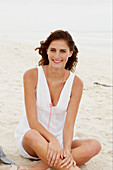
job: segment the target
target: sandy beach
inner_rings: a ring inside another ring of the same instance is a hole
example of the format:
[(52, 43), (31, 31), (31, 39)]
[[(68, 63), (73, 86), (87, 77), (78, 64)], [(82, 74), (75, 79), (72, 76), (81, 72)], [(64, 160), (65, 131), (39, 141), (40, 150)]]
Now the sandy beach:
[[(111, 52), (111, 41), (109, 40), (110, 36), (99, 34), (91, 34), (89, 35), (83, 34), (79, 36), (79, 34), (75, 35), (75, 32), (72, 33), (75, 38), (80, 52), (78, 56), (79, 60), (75, 73), (83, 80), (84, 86), (83, 94), (80, 105), (78, 113), (77, 121), (76, 134), (80, 139), (94, 138), (100, 141), (102, 148), (101, 152), (87, 163), (80, 168), (83, 170), (112, 170), (112, 70), (111, 59), (112, 61)], [(23, 81), (23, 75), (25, 71), (31, 68), (36, 66), (40, 57), (37, 54), (34, 50), (42, 39), (40, 39), (41, 36), (38, 37), (36, 42), (31, 32), (31, 39), (24, 41), (20, 40), (18, 35), (17, 39), (10, 37), (2, 36), (0, 42), (0, 144), (8, 158), (9, 158), (17, 163), (17, 165), (24, 165), (28, 166), (36, 164), (37, 162), (26, 159), (20, 156), (19, 155), (14, 136), (14, 132), (16, 127), (20, 120), (25, 110), (24, 109)], [(11, 166), (0, 163), (0, 170), (6, 170)]]

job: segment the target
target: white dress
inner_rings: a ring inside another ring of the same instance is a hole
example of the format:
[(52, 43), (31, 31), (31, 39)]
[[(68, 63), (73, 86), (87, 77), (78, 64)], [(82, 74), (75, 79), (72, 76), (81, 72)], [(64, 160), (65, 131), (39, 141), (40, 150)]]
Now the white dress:
[[(56, 106), (53, 106), (52, 109), (50, 123), (49, 132), (53, 134), (58, 140), (62, 147), (63, 147), (63, 129), (65, 121), (68, 105), (70, 100), (71, 92), (72, 87), (75, 74), (71, 72), (67, 80), (66, 81), (64, 86), (61, 92), (59, 100)], [(51, 102), (50, 92), (49, 91), (48, 85), (46, 79), (42, 66), (38, 66), (37, 68), (38, 70), (38, 80), (37, 87), (35, 91), (36, 97), (37, 111), (38, 121), (47, 129), (48, 129), (48, 125), (50, 113), (50, 108), (49, 106)], [(30, 129), (27, 118), (26, 113), (25, 113), (22, 119), (17, 127), (15, 131), (15, 137), (17, 141), (17, 145), (19, 150), (20, 155), (27, 158), (31, 158), (35, 159), (35, 158), (29, 155), (24, 149), (22, 145), (22, 140), (25, 133)], [(74, 136), (73, 140), (75, 138)], [(75, 132), (75, 129), (74, 130)], [(75, 134), (74, 135), (75, 137)]]

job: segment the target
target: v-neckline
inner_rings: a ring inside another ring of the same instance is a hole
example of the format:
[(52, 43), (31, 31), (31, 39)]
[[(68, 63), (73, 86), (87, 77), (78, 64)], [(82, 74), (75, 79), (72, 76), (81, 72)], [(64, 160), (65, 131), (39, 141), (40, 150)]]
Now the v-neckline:
[[(61, 98), (62, 94), (67, 83), (70, 77), (71, 73), (70, 73), (61, 91), (60, 94), (57, 104), (54, 106), (54, 105), (51, 107), (55, 108), (59, 105)], [(46, 76), (44, 71), (43, 66), (41, 66), (43, 74), (44, 74), (45, 83), (46, 83), (48, 91), (50, 103), (48, 104), (52, 103), (50, 92), (50, 90), (49, 86), (47, 82)]]

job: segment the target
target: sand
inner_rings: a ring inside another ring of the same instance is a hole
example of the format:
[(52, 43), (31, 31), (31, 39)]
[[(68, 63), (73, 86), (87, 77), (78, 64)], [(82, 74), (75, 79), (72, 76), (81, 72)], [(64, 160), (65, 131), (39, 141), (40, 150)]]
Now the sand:
[[(83, 80), (84, 86), (83, 94), (80, 105), (78, 113), (77, 122), (77, 136), (81, 139), (95, 138), (101, 142), (102, 148), (101, 152), (87, 163), (80, 168), (83, 170), (112, 170), (112, 95), (111, 58), (111, 48), (109, 47), (102, 46), (104, 44), (99, 44), (100, 46), (91, 46), (85, 43), (85, 37), (81, 36), (82, 38), (81, 40), (78, 34), (77, 40), (79, 48), (79, 62), (77, 67), (76, 74)], [(37, 163), (36, 161), (32, 161), (19, 156), (15, 138), (14, 137), (14, 132), (16, 127), (24, 112), (23, 82), (22, 78), (25, 71), (30, 68), (35, 67), (39, 59), (39, 57), (34, 50), (38, 41), (24, 41), (16, 40), (13, 38), (5, 36), (0, 41), (0, 143), (6, 155), (11, 159), (17, 163), (17, 165), (25, 165), (29, 166)], [(11, 166), (0, 163), (0, 170), (6, 170)], [(103, 86), (102, 84), (110, 85), (110, 87)], [(93, 83), (98, 82), (100, 85)]]

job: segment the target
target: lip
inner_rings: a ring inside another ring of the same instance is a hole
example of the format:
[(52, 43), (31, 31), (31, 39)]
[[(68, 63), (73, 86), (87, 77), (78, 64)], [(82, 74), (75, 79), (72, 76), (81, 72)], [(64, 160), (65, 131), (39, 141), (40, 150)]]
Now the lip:
[(52, 59), (52, 61), (56, 64), (58, 64), (62, 62), (62, 60), (60, 60)]

